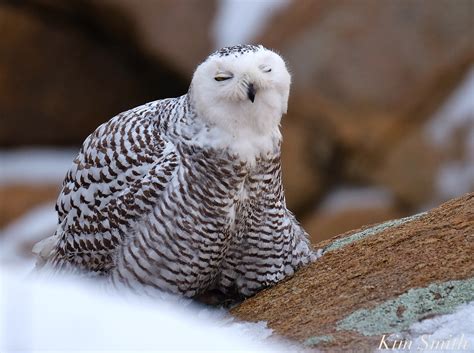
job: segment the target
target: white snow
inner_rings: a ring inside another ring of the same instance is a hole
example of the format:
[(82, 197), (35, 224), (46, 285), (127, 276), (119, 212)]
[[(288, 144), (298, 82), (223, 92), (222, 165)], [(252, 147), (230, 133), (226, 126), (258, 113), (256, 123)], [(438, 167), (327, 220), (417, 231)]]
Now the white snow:
[(474, 156), (465, 161), (449, 161), (445, 163), (439, 168), (436, 180), (437, 188), (441, 198), (445, 200), (459, 196), (466, 193), (474, 191)]
[[(6, 186), (10, 184), (47, 185), (58, 185), (58, 192), (63, 179), (78, 152), (76, 149), (30, 148), (32, 149), (0, 150), (0, 185)], [(57, 218), (52, 201), (31, 209), (20, 218), (15, 220), (0, 231), (0, 262), (2, 266), (9, 264), (21, 265), (25, 268), (31, 268), (33, 261), (28, 249), (36, 242), (53, 234), (57, 223)]]
[(428, 134), (429, 134), (433, 141), (441, 145), (446, 144), (452, 136), (455, 131), (460, 128), (467, 125), (473, 127), (474, 121), (474, 67), (472, 67), (461, 84), (450, 96), (440, 109), (435, 113), (427, 127)]
[(387, 207), (393, 204), (394, 198), (390, 190), (379, 187), (358, 187), (342, 186), (330, 192), (322, 201), (319, 206), (320, 211), (329, 213), (338, 212), (342, 210), (353, 209), (378, 208)]
[(256, 36), (261, 33), (268, 21), (274, 13), (284, 8), (289, 5), (290, 0), (220, 0), (218, 4), (218, 9), (213, 26), (212, 33), (214, 39), (215, 47), (218, 48), (231, 45), (251, 43)]
[(57, 216), (54, 209), (54, 203), (46, 203), (36, 207), (0, 231), (0, 263), (2, 266), (9, 265), (23, 266), (27, 269), (31, 269), (33, 262), (33, 255), (27, 249), (33, 244), (49, 236), (53, 235), (57, 225)]
[[(474, 352), (474, 302), (472, 302), (461, 306), (453, 313), (439, 316), (416, 323), (410, 327), (408, 335), (392, 335), (393, 339), (411, 340), (411, 351), (422, 351), (423, 353), (440, 352), (447, 353)], [(406, 349), (390, 350), (393, 352), (408, 352), (407, 348)], [(442, 344), (449, 349), (440, 350)], [(376, 350), (376, 352), (381, 352), (381, 350)]]
[(15, 272), (2, 270), (0, 274), (2, 281), (2, 289), (0, 293), (0, 352), (103, 352), (211, 352), (281, 352), (292, 351), (296, 348), (269, 338), (271, 330), (267, 328), (265, 323), (241, 323), (234, 320), (225, 312), (198, 306), (187, 300), (153, 300), (129, 296), (120, 296), (116, 293), (110, 293), (86, 283), (82, 283), (65, 278), (47, 282), (31, 277), (24, 279)]
[(459, 131), (465, 140), (460, 143), (464, 145), (464, 154), (463, 159), (446, 161), (439, 169), (436, 181), (438, 196), (443, 200), (449, 199), (474, 190), (474, 67), (472, 67), (461, 84), (451, 95), (445, 103), (427, 124), (426, 129), (429, 138), (438, 148), (442, 149), (447, 145), (454, 145), (460, 142), (454, 140), (460, 137)]
[(0, 151), (0, 185), (11, 184), (20, 184), (24, 183), (33, 184), (60, 184), (62, 181), (67, 171), (71, 166), (74, 158), (77, 154), (79, 150), (65, 149), (20, 149), (16, 150), (4, 150)]

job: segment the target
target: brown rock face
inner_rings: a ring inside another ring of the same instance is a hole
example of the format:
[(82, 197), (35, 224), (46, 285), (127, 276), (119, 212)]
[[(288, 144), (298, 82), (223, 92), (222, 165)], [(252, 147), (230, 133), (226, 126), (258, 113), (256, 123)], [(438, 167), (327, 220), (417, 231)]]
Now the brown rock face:
[(372, 224), (390, 219), (393, 219), (402, 216), (395, 206), (388, 205), (383, 207), (374, 207), (350, 208), (334, 212), (318, 212), (308, 217), (303, 222), (304, 229), (312, 236), (311, 240), (314, 245), (319, 242), (330, 238), (336, 235), (358, 227), (362, 224)]
[[(215, 0), (202, 1), (198, 0), (187, 0), (183, 1), (169, 0), (88, 0), (91, 4), (103, 10), (95, 14), (100, 19), (113, 17), (115, 12), (119, 11), (123, 16), (127, 18), (134, 30), (134, 40), (143, 50), (157, 60), (166, 62), (169, 66), (189, 77), (191, 76), (198, 63), (204, 60), (213, 49), (210, 36), (212, 23), (216, 10), (217, 5)], [(111, 28), (116, 32), (118, 28)]]
[(397, 195), (399, 199), (412, 206), (422, 205), (429, 200), (431, 201), (436, 192), (435, 179), (442, 161), (440, 151), (432, 144), (426, 138), (422, 132), (418, 130), (407, 136), (390, 151), (385, 156), (383, 165), (379, 169), (374, 171), (373, 178), (375, 182), (389, 187)]
[(6, 185), (0, 186), (0, 229), (27, 212), (32, 208), (46, 202), (54, 203), (59, 192), (59, 185), (18, 185)]
[[(420, 140), (424, 124), (461, 79), (474, 59), (474, 44), (472, 28), (472, 0), (460, 0), (454, 4), (448, 0), (436, 0), (427, 4), (422, 0), (399, 2), (369, 0), (357, 1), (309, 1), (293, 2), (270, 22), (266, 30), (256, 41), (279, 50), (288, 62), (293, 76), (293, 85), (288, 120), (295, 121), (304, 126), (321, 128), (333, 143), (325, 145), (331, 154), (341, 157), (331, 161), (327, 169), (319, 172), (338, 181), (365, 185), (376, 184), (388, 187), (408, 209), (416, 209), (432, 201), (436, 171), (439, 165), (439, 152)], [(302, 139), (318, 141), (317, 129), (306, 128)], [(301, 188), (310, 188), (310, 182), (302, 183)], [(327, 184), (321, 183), (320, 188), (326, 190)]]
[(297, 121), (291, 121), (284, 117), (282, 127), (283, 142), (282, 145), (282, 172), (285, 191), (285, 195), (289, 208), (295, 212), (299, 212), (307, 208), (313, 207), (315, 200), (319, 198), (323, 191), (321, 187), (327, 183), (326, 178), (323, 173), (333, 156), (325, 154), (331, 152), (325, 146), (331, 146), (331, 142), (327, 137), (320, 133), (314, 132), (318, 139), (311, 139), (307, 131), (309, 127), (304, 125)]
[[(47, 1), (15, 2), (0, 3), (0, 26), (3, 34), (0, 43), (0, 115), (2, 119), (2, 127), (0, 131), (0, 146), (11, 146), (41, 144), (78, 144), (101, 123), (122, 111), (151, 100), (184, 94), (188, 86), (181, 77), (159, 63), (151, 64), (134, 47), (111, 36), (87, 12), (90, 7), (74, 2)], [(128, 25), (125, 18), (121, 25)]]
[(456, 62), (472, 49), (472, 38), (468, 34), (472, 29), (472, 3), (468, 0), (457, 1), (455, 6), (448, 0), (435, 0), (428, 5), (422, 0), (418, 0), (401, 3), (365, 0), (357, 2), (345, 1), (295, 1), (268, 26), (268, 32), (263, 34), (260, 39), (271, 47), (279, 48), (290, 63), (299, 63), (291, 67), (296, 89), (311, 89), (319, 92), (322, 97), (352, 110), (399, 110), (411, 104), (422, 86), (446, 64)]
[(317, 245), (326, 249), (326, 253), (319, 260), (296, 273), (293, 278), (261, 292), (232, 310), (233, 315), (244, 320), (255, 321), (265, 320), (276, 333), (327, 351), (373, 351), (378, 345), (382, 334), (402, 331), (415, 321), (441, 313), (453, 311), (458, 304), (474, 300), (474, 198), (474, 194), (466, 194), (424, 214), (360, 229), (343, 234)]

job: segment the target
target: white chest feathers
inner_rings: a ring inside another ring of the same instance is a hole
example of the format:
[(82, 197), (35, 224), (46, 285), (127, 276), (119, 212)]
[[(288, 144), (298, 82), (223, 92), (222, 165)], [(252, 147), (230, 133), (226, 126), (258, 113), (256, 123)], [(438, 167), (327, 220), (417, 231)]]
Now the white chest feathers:
[(209, 148), (219, 150), (227, 150), (230, 154), (235, 155), (242, 161), (247, 163), (251, 166), (255, 165), (255, 162), (258, 157), (267, 155), (275, 152), (278, 147), (281, 140), (281, 133), (277, 127), (264, 134), (259, 133), (251, 129), (241, 129), (232, 131), (218, 127), (212, 127), (203, 129), (196, 134), (193, 139), (193, 143), (203, 148)]

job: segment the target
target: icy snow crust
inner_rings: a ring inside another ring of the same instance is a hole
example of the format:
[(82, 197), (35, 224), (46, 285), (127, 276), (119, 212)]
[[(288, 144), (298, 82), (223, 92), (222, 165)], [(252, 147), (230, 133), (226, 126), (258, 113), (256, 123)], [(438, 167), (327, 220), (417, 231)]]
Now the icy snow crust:
[[(460, 306), (454, 313), (439, 316), (419, 322), (413, 324), (406, 335), (392, 335), (391, 338), (395, 340), (411, 343), (410, 349), (402, 349), (390, 350), (398, 353), (410, 351), (415, 352), (431, 353), (438, 352), (449, 353), (470, 352), (474, 352), (474, 302)], [(374, 352), (380, 352), (383, 350), (377, 350)]]
[(0, 352), (88, 352), (204, 352), (295, 352), (300, 348), (269, 338), (272, 332), (264, 322), (252, 323), (238, 322), (229, 316), (226, 311), (197, 306), (189, 300), (163, 294), (162, 298), (153, 299), (114, 292), (104, 287), (81, 282), (68, 278), (49, 280), (39, 279), (32, 275), (25, 279), (22, 274), (10, 268), (10, 270), (1, 269), (0, 274), (2, 289), (0, 293)]

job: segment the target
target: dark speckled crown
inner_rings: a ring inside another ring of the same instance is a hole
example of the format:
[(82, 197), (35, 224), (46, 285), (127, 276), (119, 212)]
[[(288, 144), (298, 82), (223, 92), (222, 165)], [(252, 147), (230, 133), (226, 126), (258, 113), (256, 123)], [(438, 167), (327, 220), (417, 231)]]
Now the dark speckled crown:
[(250, 45), (246, 44), (248, 45), (238, 45), (226, 47), (220, 49), (210, 55), (210, 57), (216, 57), (214, 56), (222, 57), (229, 56), (233, 55), (233, 56), (237, 57), (244, 54), (252, 52), (257, 52), (257, 51), (262, 49), (264, 47), (260, 45)]

